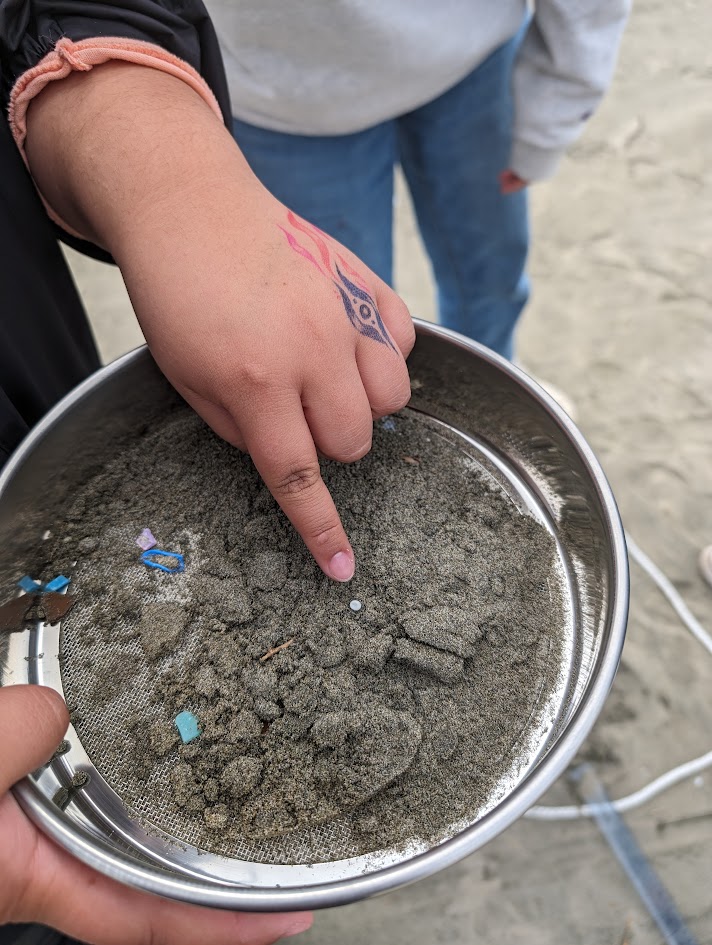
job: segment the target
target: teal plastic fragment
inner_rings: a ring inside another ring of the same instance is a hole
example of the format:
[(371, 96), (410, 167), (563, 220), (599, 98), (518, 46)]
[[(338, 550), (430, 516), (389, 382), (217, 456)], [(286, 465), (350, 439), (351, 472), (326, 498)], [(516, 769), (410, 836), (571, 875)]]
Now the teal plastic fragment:
[(189, 711), (182, 711), (175, 719), (175, 723), (182, 741), (187, 744), (199, 736), (201, 733), (197, 717)]

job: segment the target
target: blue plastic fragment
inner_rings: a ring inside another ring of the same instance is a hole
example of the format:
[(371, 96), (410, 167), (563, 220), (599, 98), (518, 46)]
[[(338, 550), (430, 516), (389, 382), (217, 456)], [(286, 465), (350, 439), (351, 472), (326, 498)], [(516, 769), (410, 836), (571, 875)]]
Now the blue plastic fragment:
[(384, 417), (381, 424), (384, 430), (391, 432), (395, 431), (396, 427), (395, 421), (390, 417)]
[[(140, 561), (148, 567), (172, 574), (183, 572), (185, 568), (184, 556), (179, 553), (162, 550), (156, 548), (143, 552), (140, 557)], [(177, 562), (173, 567), (151, 559), (156, 557), (169, 558), (173, 559)]]
[(70, 584), (70, 579), (62, 575), (59, 575), (43, 586), (43, 591), (48, 592), (57, 592), (62, 590)]
[(39, 593), (42, 589), (41, 583), (34, 580), (27, 575), (25, 575), (17, 582), (19, 587), (27, 593), (30, 594)]
[(188, 743), (200, 736), (201, 732), (197, 717), (189, 711), (182, 711), (174, 720), (183, 743)]

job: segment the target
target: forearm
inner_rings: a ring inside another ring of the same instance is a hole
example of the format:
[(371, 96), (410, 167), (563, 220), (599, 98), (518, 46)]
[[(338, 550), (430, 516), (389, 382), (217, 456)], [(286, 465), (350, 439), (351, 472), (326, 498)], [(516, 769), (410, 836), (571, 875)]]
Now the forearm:
[(30, 170), (43, 197), (56, 214), (74, 229), (116, 255), (131, 241), (133, 235), (166, 212), (165, 226), (169, 224), (171, 208), (186, 207), (211, 195), (254, 188), (256, 182), (225, 126), (204, 101), (186, 82), (158, 70), (120, 62), (110, 62), (87, 73), (77, 73), (49, 85), (30, 105), (27, 122), (26, 152)]

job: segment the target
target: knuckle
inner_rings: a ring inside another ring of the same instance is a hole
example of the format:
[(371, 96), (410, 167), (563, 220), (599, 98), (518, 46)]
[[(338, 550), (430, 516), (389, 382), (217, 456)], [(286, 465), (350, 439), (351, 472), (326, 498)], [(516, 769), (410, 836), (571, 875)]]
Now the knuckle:
[(271, 366), (254, 360), (250, 360), (241, 364), (237, 371), (237, 380), (239, 385), (242, 389), (262, 391), (273, 386), (274, 380), (274, 372)]
[(314, 545), (318, 548), (328, 547), (335, 538), (339, 540), (342, 536), (342, 527), (340, 522), (325, 521), (321, 520), (313, 523), (308, 530)]
[(291, 468), (278, 477), (274, 485), (274, 492), (277, 497), (289, 498), (301, 495), (310, 491), (320, 482), (320, 470), (318, 464), (311, 464), (303, 466)]

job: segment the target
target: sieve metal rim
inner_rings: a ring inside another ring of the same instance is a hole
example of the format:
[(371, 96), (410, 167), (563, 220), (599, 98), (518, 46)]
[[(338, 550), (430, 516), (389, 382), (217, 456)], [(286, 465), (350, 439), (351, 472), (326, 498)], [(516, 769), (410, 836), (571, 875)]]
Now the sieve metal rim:
[[(581, 701), (558, 740), (535, 770), (488, 814), (456, 836), (401, 863), (365, 875), (309, 887), (258, 888), (243, 886), (220, 886), (168, 875), (129, 857), (67, 821), (28, 778), (13, 789), (26, 812), (51, 838), (84, 862), (111, 877), (139, 889), (198, 904), (255, 911), (322, 908), (350, 902), (419, 880), (453, 863), (486, 844), (527, 810), (563, 771), (594, 724), (615, 675), (624, 639), (628, 602), (628, 569), (623, 529), (610, 486), (590, 447), (568, 416), (548, 394), (518, 368), (482, 346), (451, 331), (415, 320), (417, 334), (436, 336), (505, 372), (542, 406), (563, 432), (583, 463), (602, 508), (612, 559), (611, 614), (606, 644), (599, 657), (597, 674), (589, 681)], [(61, 417), (113, 374), (120, 373), (130, 362), (145, 356), (145, 349), (137, 349), (93, 375), (58, 404), (29, 435), (11, 459), (0, 478), (0, 494), (23, 461)]]

